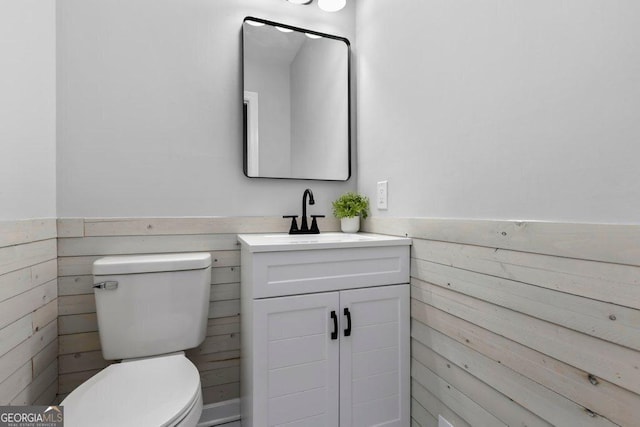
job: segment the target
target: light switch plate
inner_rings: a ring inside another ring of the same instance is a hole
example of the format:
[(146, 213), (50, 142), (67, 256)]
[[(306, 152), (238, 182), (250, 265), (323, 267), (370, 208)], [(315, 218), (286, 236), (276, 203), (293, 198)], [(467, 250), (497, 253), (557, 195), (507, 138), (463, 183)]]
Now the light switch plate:
[(377, 192), (376, 196), (377, 204), (377, 208), (380, 210), (388, 210), (388, 181), (381, 181), (377, 183)]

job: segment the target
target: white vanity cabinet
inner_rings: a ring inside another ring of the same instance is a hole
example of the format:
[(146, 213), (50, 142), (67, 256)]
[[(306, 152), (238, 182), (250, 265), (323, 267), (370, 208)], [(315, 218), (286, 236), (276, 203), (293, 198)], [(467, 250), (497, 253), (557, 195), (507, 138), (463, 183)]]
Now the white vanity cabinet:
[(242, 426), (409, 426), (409, 239), (363, 234), (326, 233), (319, 236), (241, 235), (239, 239), (242, 245), (241, 326), (242, 354), (241, 379)]

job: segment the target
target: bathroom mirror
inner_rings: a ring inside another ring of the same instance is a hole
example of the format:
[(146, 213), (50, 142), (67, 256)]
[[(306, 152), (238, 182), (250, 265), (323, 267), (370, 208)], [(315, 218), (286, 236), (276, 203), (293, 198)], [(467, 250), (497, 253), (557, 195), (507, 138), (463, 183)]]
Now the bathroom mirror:
[(327, 180), (346, 181), (350, 176), (350, 94), (349, 41), (344, 38), (315, 32), (248, 16), (243, 23), (243, 80), (244, 102), (244, 173), (249, 177)]

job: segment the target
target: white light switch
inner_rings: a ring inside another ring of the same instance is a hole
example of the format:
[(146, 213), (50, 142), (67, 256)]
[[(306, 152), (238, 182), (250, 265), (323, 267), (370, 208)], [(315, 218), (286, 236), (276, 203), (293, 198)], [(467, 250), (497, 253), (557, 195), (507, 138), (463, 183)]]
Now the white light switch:
[(384, 210), (388, 209), (388, 181), (382, 181), (377, 183), (377, 208), (380, 210)]

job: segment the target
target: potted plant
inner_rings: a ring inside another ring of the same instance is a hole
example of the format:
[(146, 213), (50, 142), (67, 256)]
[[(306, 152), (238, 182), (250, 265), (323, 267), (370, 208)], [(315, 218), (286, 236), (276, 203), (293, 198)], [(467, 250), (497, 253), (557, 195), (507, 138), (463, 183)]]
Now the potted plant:
[(338, 199), (333, 202), (333, 215), (341, 220), (341, 230), (346, 233), (355, 233), (359, 231), (360, 225), (360, 218), (366, 219), (369, 214), (369, 199), (366, 197), (353, 192), (348, 192), (339, 197)]

